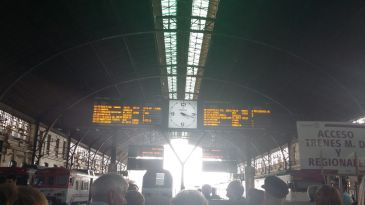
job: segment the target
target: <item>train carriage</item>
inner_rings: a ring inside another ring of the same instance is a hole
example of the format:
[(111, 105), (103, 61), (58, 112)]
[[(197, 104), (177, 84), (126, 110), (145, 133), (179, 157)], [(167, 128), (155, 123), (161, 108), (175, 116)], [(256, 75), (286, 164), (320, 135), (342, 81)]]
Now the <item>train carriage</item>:
[(90, 186), (96, 178), (93, 172), (89, 170), (69, 170), (65, 168), (60, 167), (58, 168), (48, 168), (37, 171), (33, 186), (41, 191), (47, 198), (50, 204), (54, 205), (65, 204), (73, 205), (78, 204), (86, 204), (89, 200), (90, 190)]
[(34, 175), (36, 171), (37, 170), (32, 168), (8, 167), (0, 167), (0, 183), (2, 183), (6, 181), (6, 179), (10, 178), (14, 178), (16, 180), (16, 184), (19, 185), (28, 185), (32, 183), (33, 175)]

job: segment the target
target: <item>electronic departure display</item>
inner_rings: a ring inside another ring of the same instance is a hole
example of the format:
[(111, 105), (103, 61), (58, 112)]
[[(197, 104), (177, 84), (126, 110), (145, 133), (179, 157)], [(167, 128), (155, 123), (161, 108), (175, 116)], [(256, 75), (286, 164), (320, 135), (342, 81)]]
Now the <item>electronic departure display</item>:
[(209, 147), (203, 147), (203, 159), (216, 159), (218, 160), (229, 159), (231, 158), (230, 155), (227, 150), (221, 148)]
[(164, 156), (164, 148), (163, 146), (153, 145), (129, 145), (128, 150), (128, 157), (149, 158), (161, 158), (161, 160)]
[(217, 128), (221, 127), (234, 128), (247, 128), (262, 127), (262, 122), (261, 124), (263, 118), (267, 120), (271, 114), (271, 110), (267, 109), (256, 109), (228, 108), (224, 108), (216, 106), (217, 107), (203, 107), (203, 128)]
[(127, 169), (130, 170), (145, 170), (158, 169), (162, 169), (163, 167), (164, 148), (163, 146), (153, 145), (129, 145), (128, 150), (128, 158)]
[(203, 147), (203, 158), (202, 165), (203, 171), (210, 172), (225, 172), (236, 173), (237, 171), (237, 161), (232, 157), (233, 155), (232, 150), (230, 150), (214, 147)]
[(93, 111), (92, 122), (96, 124), (112, 124), (129, 126), (150, 125), (161, 125), (161, 107), (153, 106), (131, 106), (123, 105), (125, 106), (118, 105), (98, 104), (94, 104)]

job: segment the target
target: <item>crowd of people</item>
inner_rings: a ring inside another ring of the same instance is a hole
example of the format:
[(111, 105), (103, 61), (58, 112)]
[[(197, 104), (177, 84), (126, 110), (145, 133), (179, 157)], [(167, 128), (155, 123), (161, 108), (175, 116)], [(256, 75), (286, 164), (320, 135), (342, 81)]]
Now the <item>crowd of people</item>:
[[(262, 187), (265, 190), (251, 189), (247, 190), (246, 194), (247, 198), (243, 197), (244, 189), (240, 180), (231, 181), (227, 186), (226, 193), (228, 200), (224, 200), (216, 193), (216, 189), (207, 184), (203, 185), (200, 190), (184, 190), (178, 193), (170, 202), (171, 205), (281, 205), (285, 204), (286, 195), (290, 192), (286, 183), (276, 176), (267, 176)], [(92, 185), (91, 200), (90, 205), (145, 205), (145, 197), (140, 193), (139, 188), (136, 184), (126, 181), (122, 176), (115, 174), (106, 174), (99, 177)], [(0, 205), (48, 205), (46, 197), (39, 191), (29, 186), (17, 186), (11, 178), (6, 183), (0, 185)], [(310, 201), (308, 204), (323, 205), (348, 205), (349, 202), (345, 194), (340, 192), (335, 186), (325, 185), (318, 187), (308, 187), (308, 194)], [(359, 187), (358, 198), (358, 202), (351, 202), (352, 204), (361, 205), (365, 205), (365, 178), (364, 176)]]

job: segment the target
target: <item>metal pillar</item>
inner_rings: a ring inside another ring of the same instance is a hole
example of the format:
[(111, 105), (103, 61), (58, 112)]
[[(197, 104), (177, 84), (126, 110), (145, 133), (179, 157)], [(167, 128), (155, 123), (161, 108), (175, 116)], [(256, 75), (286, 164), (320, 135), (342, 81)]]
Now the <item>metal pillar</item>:
[(38, 135), (40, 124), (39, 120), (37, 120), (35, 124), (36, 125), (33, 138), (34, 141), (33, 142), (32, 156), (31, 161), (31, 165), (34, 165), (35, 163), (36, 154), (37, 148)]
[[(66, 164), (66, 168), (71, 168), (72, 166), (72, 159), (70, 159), (71, 155), (70, 157), (71, 147), (71, 135), (68, 135), (67, 146), (67, 151)], [(70, 162), (71, 160), (71, 164)]]
[(116, 136), (113, 136), (112, 139), (111, 151), (110, 162), (108, 170), (109, 173), (113, 173), (117, 172), (116, 159), (116, 149), (117, 143)]

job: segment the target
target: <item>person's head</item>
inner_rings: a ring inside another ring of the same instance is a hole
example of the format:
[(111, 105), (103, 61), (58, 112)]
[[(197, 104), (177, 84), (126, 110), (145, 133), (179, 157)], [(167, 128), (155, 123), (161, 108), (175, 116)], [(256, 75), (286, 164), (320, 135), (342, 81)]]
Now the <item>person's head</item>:
[(342, 199), (340, 194), (338, 190), (335, 188), (328, 185), (322, 185), (318, 190), (315, 198), (316, 204), (317, 205), (342, 205)]
[(217, 189), (214, 187), (213, 186), (211, 190), (213, 191), (211, 191), (212, 195), (216, 195), (217, 193)]
[(209, 199), (212, 192), (212, 187), (208, 184), (204, 184), (202, 187), (201, 191), (204, 196), (208, 199)]
[(193, 205), (208, 205), (208, 202), (203, 195), (199, 191), (193, 190), (183, 190), (174, 197), (171, 202), (171, 205), (188, 205), (186, 204)]
[(307, 190), (307, 194), (310, 200), (310, 202), (314, 202), (315, 200), (316, 194), (319, 187), (318, 185), (311, 185), (313, 186), (308, 186)]
[(142, 194), (139, 192), (135, 190), (129, 190), (128, 192), (127, 190), (126, 196), (127, 204), (130, 205), (143, 205), (145, 204), (145, 200)]
[(13, 184), (5, 183), (0, 185), (0, 202), (3, 202), (4, 205), (12, 205), (14, 202), (16, 198), (16, 192), (17, 194), (16, 186)]
[(242, 185), (240, 181), (236, 180), (231, 182), (230, 182), (226, 189), (227, 193), (226, 195), (229, 199), (230, 200), (239, 200), (241, 199), (244, 192), (244, 187)]
[(48, 202), (45, 196), (39, 191), (31, 187), (27, 186), (18, 186), (17, 189), (17, 194), (16, 199), (13, 204), (14, 205), (48, 205)]
[(126, 205), (126, 201), (125, 196), (126, 193), (128, 188), (128, 184), (124, 178), (119, 175), (115, 174), (105, 174), (96, 179), (92, 186), (92, 200), (95, 201), (99, 201), (107, 203), (109, 205)]
[(275, 176), (267, 176), (264, 181), (264, 185), (261, 187), (265, 189), (264, 198), (264, 203), (269, 205), (280, 204), (282, 203), (289, 191), (288, 192), (288, 187), (286, 183), (279, 178)]
[(128, 191), (139, 191), (139, 188), (133, 181), (129, 181)]
[(359, 187), (359, 191), (358, 194), (359, 192), (358, 201), (358, 205), (365, 205), (365, 176), (363, 176)]
[(264, 197), (264, 191), (262, 190), (260, 190), (252, 188), (248, 190), (247, 191), (247, 196), (248, 204), (253, 205), (263, 205)]

